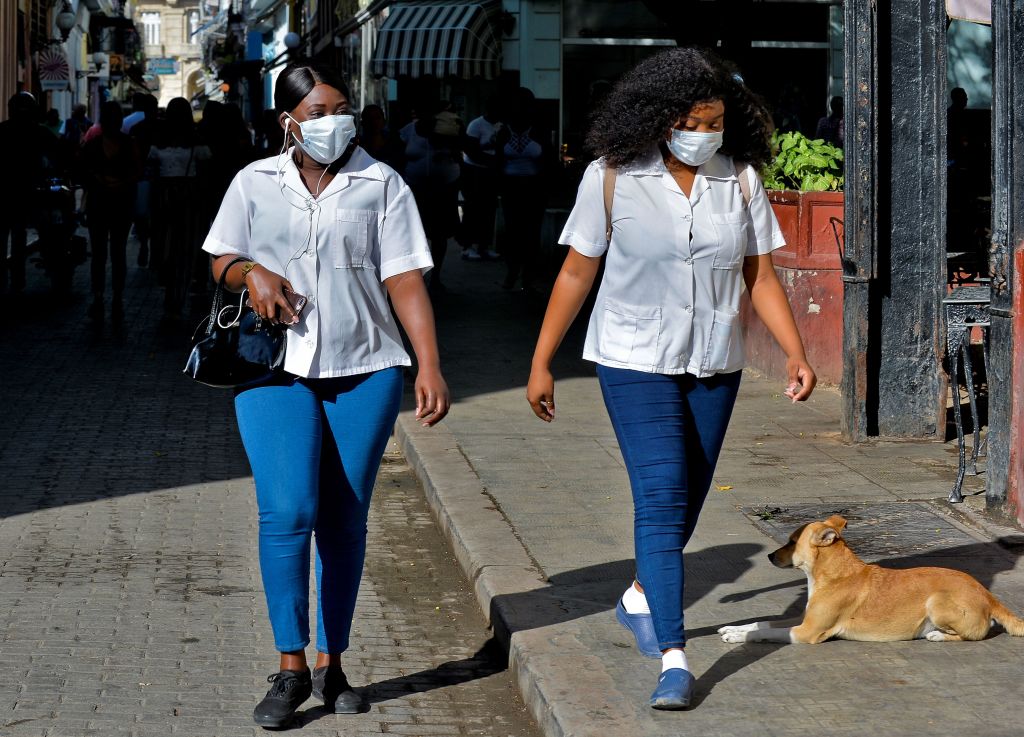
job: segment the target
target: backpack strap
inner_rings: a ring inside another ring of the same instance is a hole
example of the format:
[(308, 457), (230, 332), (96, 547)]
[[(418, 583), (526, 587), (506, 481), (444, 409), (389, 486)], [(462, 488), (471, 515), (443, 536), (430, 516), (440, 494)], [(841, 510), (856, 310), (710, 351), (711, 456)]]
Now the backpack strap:
[(742, 162), (734, 162), (735, 170), (743, 198), (745, 207), (749, 207), (751, 196), (751, 189), (749, 177), (746, 173), (747, 165)]
[(606, 241), (610, 243), (612, 235), (612, 207), (617, 176), (617, 169), (610, 167), (606, 167), (605, 172), (603, 191), (604, 195), (604, 203), (606, 219)]

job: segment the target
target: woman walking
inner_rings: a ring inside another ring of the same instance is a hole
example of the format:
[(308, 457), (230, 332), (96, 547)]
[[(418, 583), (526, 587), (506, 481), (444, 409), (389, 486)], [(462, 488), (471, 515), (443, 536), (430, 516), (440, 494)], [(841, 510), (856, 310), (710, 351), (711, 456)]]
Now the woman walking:
[(86, 212), (91, 252), (91, 284), (93, 299), (88, 314), (93, 321), (102, 322), (104, 315), (104, 302), (108, 253), (111, 266), (112, 300), (111, 309), (112, 319), (118, 324), (124, 317), (122, 297), (127, 273), (126, 250), (136, 196), (136, 185), (142, 172), (142, 165), (136, 146), (129, 136), (121, 132), (123, 113), (119, 103), (110, 100), (102, 105), (99, 122), (101, 133), (83, 146), (81, 160), (86, 182)]
[(595, 281), (602, 255), (607, 262), (588, 329), (583, 358), (596, 362), (600, 385), (630, 479), (634, 505), (634, 529), (637, 576), (616, 607), (618, 621), (633, 632), (642, 654), (662, 659), (662, 672), (649, 703), (655, 709), (688, 708), (694, 683), (685, 655), (683, 549), (691, 536), (710, 484), (740, 383), (744, 354), (738, 307), (744, 284), (755, 310), (788, 356), (789, 385), (784, 393), (794, 401), (806, 400), (816, 384), (787, 300), (773, 268), (770, 252), (785, 244), (756, 171), (770, 157), (768, 113), (737, 76), (712, 54), (682, 47), (653, 56), (622, 78), (595, 116), (587, 143), (599, 157), (585, 172), (574, 208), (559, 241), (571, 248), (555, 284), (534, 355), (527, 395), (534, 412), (546, 422), (556, 417), (551, 359)]
[(180, 315), (190, 286), (198, 276), (204, 284), (206, 279), (205, 264), (197, 262), (197, 248), (200, 235), (209, 225), (208, 215), (204, 223), (202, 214), (210, 212), (204, 201), (204, 192), (200, 185), (206, 172), (205, 168), (212, 156), (211, 150), (199, 140), (190, 103), (179, 96), (168, 103), (165, 120), (147, 159), (147, 167), (153, 181), (152, 250), (152, 261), (159, 266), (165, 290), (164, 316), (172, 317)]
[[(348, 88), (334, 69), (314, 63), (293, 63), (282, 72), (275, 87), (275, 105), (289, 150), (245, 167), (232, 181), (203, 249), (213, 254), (213, 273), (217, 278), (227, 269), (227, 285), (236, 292), (246, 289), (257, 315), (288, 325), (284, 370), (271, 381), (236, 391), (235, 406), (241, 436), (253, 471), (259, 512), (259, 559), (275, 644), (280, 654), (279, 671), (268, 678), (273, 685), (253, 713), (257, 725), (282, 728), (311, 693), (337, 714), (362, 711), (362, 697), (349, 686), (340, 661), (347, 647), (366, 547), (366, 519), (375, 476), (398, 412), (402, 389), (402, 367), (410, 364), (389, 305), (389, 297), (417, 355), (416, 416), (426, 427), (437, 423), (448, 413), (449, 393), (440, 372), (433, 316), (421, 273), (431, 267), (430, 253), (410, 190), (391, 168), (374, 160), (352, 142), (355, 130)], [(309, 558), (312, 537), (316, 543), (317, 658), (311, 675), (304, 655), (309, 639)]]
[(547, 133), (538, 127), (535, 117), (536, 102), (533, 93), (528, 88), (518, 88), (510, 105), (507, 124), (496, 135), (501, 165), (501, 200), (506, 232), (506, 249), (504, 253), (507, 269), (502, 288), (513, 291), (520, 279), (523, 290), (530, 288), (539, 275), (540, 263), (539, 251), (547, 188), (554, 159)]

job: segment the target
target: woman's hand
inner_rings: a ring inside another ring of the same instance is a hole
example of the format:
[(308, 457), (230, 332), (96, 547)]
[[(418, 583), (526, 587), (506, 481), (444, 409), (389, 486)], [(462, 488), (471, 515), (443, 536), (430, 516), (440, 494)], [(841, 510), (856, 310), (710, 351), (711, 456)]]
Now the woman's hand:
[(432, 369), (420, 368), (415, 383), (416, 409), (415, 417), (426, 427), (431, 427), (437, 424), (447, 415), (451, 403), (448, 387), (441, 374), (439, 369)]
[(548, 423), (553, 421), (555, 412), (554, 397), (554, 381), (550, 370), (535, 368), (531, 372), (528, 383), (527, 392), (527, 399), (536, 416)]
[(298, 322), (298, 318), (284, 293), (284, 289), (295, 291), (289, 281), (283, 277), (258, 264), (245, 275), (244, 283), (249, 292), (248, 302), (257, 315), (274, 323), (290, 325)]
[(811, 394), (816, 384), (816, 376), (813, 370), (804, 358), (789, 358), (786, 365), (789, 382), (784, 394), (794, 402), (806, 400)]

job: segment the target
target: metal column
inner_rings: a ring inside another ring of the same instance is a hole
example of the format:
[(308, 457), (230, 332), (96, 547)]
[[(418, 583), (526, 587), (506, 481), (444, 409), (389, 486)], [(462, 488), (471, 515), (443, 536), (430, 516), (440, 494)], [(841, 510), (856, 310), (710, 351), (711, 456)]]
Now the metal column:
[(879, 36), (888, 46), (888, 65), (880, 76), (882, 105), (879, 114), (880, 172), (878, 183), (879, 213), (878, 289), (881, 339), (878, 366), (878, 427), (879, 435), (909, 437), (945, 436), (946, 386), (942, 364), (945, 346), (941, 302), (946, 290), (946, 69), (945, 64), (946, 12), (944, 0), (891, 0), (888, 13), (879, 14)]
[(883, 5), (870, 0), (849, 0), (844, 4), (846, 68), (847, 125), (846, 246), (844, 305), (844, 436), (855, 441), (870, 435), (926, 437), (944, 434), (945, 396), (941, 302), (946, 285), (945, 244), (945, 89), (945, 6), (943, 0), (895, 0)]
[[(1019, 384), (1024, 378), (1024, 348), (1020, 313), (1024, 297), (1021, 282), (1021, 268), (1024, 257), (1024, 0), (1002, 0), (993, 4), (994, 75), (993, 80), (993, 228), (990, 261), (992, 280), (989, 378), (989, 451), (986, 498), (989, 506), (1002, 508), (1009, 500), (1012, 513), (1023, 517), (1024, 463), (1021, 444), (1024, 439), (1024, 402)], [(1018, 384), (1015, 398), (1014, 381)]]
[(874, 0), (846, 0), (844, 8), (844, 95), (846, 102), (845, 131), (846, 146), (844, 208), (845, 215), (843, 272), (844, 290), (844, 323), (843, 338), (844, 366), (842, 382), (843, 418), (842, 429), (845, 439), (860, 442), (875, 432), (874, 421), (877, 393), (869, 359), (870, 339), (869, 311), (871, 304), (871, 282), (876, 273), (875, 251), (877, 236), (876, 195), (878, 138), (876, 124), (878, 109), (878, 47), (876, 10)]

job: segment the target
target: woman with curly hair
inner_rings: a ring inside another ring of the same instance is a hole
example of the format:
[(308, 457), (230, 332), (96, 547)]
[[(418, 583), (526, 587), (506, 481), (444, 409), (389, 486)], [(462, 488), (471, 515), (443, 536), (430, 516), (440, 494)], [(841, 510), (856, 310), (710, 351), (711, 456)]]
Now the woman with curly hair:
[(551, 360), (596, 279), (602, 255), (607, 263), (590, 320), (583, 357), (595, 362), (606, 406), (619, 443), (632, 488), (637, 575), (616, 606), (617, 620), (633, 633), (642, 654), (662, 660), (662, 672), (649, 704), (656, 709), (687, 709), (695, 682), (685, 658), (683, 549), (692, 534), (710, 484), (739, 387), (744, 354), (739, 308), (744, 284), (754, 309), (788, 356), (789, 383), (784, 394), (795, 402), (808, 399), (816, 381), (769, 253), (785, 244), (756, 171), (770, 158), (770, 118), (760, 101), (722, 61), (708, 52), (681, 47), (652, 56), (623, 77), (593, 117), (587, 144), (599, 158), (586, 169), (574, 208), (558, 242), (571, 247), (554, 287), (534, 354), (526, 398), (539, 418), (549, 422), (556, 416)]

